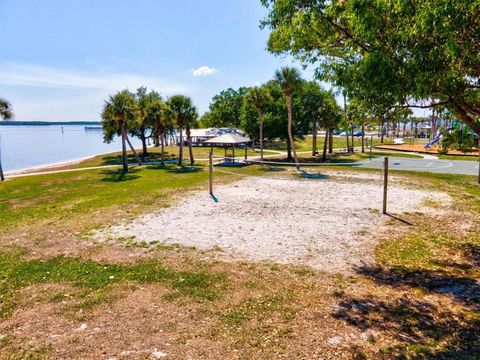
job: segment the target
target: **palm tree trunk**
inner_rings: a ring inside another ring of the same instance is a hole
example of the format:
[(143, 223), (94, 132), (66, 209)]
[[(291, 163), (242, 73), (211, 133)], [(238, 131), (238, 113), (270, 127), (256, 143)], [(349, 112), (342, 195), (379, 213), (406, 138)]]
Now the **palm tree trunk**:
[(1, 151), (0, 153), (0, 181), (2, 181), (2, 183), (5, 179), (2, 166), (1, 159)]
[(289, 163), (292, 159), (292, 154), (290, 138), (287, 135), (287, 160)]
[(120, 126), (121, 130), (122, 146), (122, 151), (123, 171), (128, 173), (127, 149), (126, 151), (126, 132), (125, 125), (123, 121), (121, 121)]
[(315, 120), (313, 123), (312, 144), (312, 156), (315, 156), (317, 153), (317, 137), (318, 133), (317, 128), (317, 123)]
[(326, 131), (324, 145), (323, 149), (322, 162), (325, 162), (327, 157), (327, 146), (329, 135), (330, 128), (326, 128)]
[(381, 124), (381, 144), (385, 143), (384, 142), (384, 120), (383, 118), (380, 120)]
[(293, 138), (292, 127), (292, 99), (290, 95), (286, 96), (287, 104), (287, 116), (288, 124), (287, 122), (288, 128), (288, 134), (290, 141), (297, 170), (301, 170), (300, 169), (299, 163), (295, 147), (294, 136)]
[(354, 146), (354, 126), (352, 122), (351, 125), (352, 123), (351, 128), (351, 141), (352, 153), (356, 152), (355, 151)]
[(347, 153), (350, 153), (350, 140), (349, 140), (350, 138), (348, 132), (348, 127), (345, 132), (346, 132), (346, 136), (347, 148)]
[(164, 136), (164, 132), (162, 132), (160, 136), (161, 150), (161, 165), (163, 166), (165, 164), (164, 157), (164, 142), (165, 138)]
[(365, 146), (364, 142), (365, 138), (365, 126), (366, 125), (362, 124), (362, 130), (361, 128), (362, 134), (362, 153), (366, 152), (365, 151)]
[(262, 162), (264, 158), (263, 141), (263, 116), (262, 112), (260, 108), (257, 108), (259, 125), (259, 133), (260, 151), (260, 158)]
[(187, 141), (189, 149), (190, 163), (192, 166), (195, 162), (193, 155), (192, 144), (192, 143), (190, 127), (187, 127), (186, 129)]
[(331, 128), (329, 128), (329, 146), (328, 144), (329, 148), (329, 154), (332, 154), (333, 152), (333, 132)]
[(153, 137), (154, 143), (154, 147), (159, 147), (160, 145), (160, 141), (159, 136), (160, 138), (159, 132), (160, 131), (156, 130)]
[(178, 165), (181, 166), (182, 166), (183, 158), (183, 128), (179, 128), (179, 142), (180, 140), (179, 149), (179, 154)]
[[(0, 151), (0, 180), (2, 183), (5, 179), (2, 166), (1, 159), (1, 148)], [(480, 152), (480, 149), (479, 150)]]

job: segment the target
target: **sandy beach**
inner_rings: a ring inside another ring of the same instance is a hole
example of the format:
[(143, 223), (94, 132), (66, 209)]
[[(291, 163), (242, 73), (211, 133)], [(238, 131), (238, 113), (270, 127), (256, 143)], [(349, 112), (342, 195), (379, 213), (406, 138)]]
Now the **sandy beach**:
[[(214, 256), (227, 260), (244, 261), (264, 261), (307, 266), (327, 272), (349, 272), (353, 267), (371, 262), (373, 248), (386, 229), (385, 224), (390, 218), (380, 214), (382, 199), (381, 183), (377, 175), (363, 174), (359, 176), (347, 175), (319, 180), (297, 180), (250, 177), (232, 184), (218, 187), (215, 192), (218, 202), (213, 201), (205, 190), (182, 199), (172, 207), (142, 216), (130, 223), (117, 225), (100, 231), (96, 236), (103, 240), (120, 238), (138, 242), (184, 245), (205, 251), (213, 250)], [(446, 206), (450, 201), (448, 195), (438, 192), (429, 192), (409, 188), (396, 184), (389, 191), (389, 212), (396, 214), (407, 212), (430, 212), (436, 211), (423, 205), (430, 201)]]

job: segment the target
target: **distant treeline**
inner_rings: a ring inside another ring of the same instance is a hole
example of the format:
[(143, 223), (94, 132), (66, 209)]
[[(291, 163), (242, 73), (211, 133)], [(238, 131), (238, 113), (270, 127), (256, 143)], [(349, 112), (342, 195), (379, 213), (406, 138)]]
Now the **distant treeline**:
[(70, 122), (58, 122), (36, 121), (0, 121), (0, 126), (5, 125), (46, 125), (44, 126), (54, 125), (101, 125), (101, 122), (78, 121)]

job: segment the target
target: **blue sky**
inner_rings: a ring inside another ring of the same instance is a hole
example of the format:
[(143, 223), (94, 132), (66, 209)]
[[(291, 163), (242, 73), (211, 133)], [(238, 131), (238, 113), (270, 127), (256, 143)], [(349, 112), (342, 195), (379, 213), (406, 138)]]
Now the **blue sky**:
[[(191, 96), (202, 114), (207, 108), (212, 97), (225, 88), (254, 85), (270, 79), (277, 68), (290, 63), (289, 59), (272, 56), (265, 49), (269, 31), (259, 29), (259, 22), (266, 13), (259, 0), (0, 0), (0, 96), (12, 101), (17, 120), (42, 120), (59, 121), (98, 120), (103, 101), (108, 95), (126, 87), (133, 90), (142, 85), (158, 90), (165, 96), (181, 93)], [(304, 77), (311, 78), (309, 71)]]

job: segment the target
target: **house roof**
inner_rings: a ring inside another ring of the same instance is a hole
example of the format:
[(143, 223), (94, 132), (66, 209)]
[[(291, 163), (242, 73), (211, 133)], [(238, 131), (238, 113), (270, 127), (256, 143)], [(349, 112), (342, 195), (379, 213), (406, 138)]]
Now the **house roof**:
[(233, 134), (229, 133), (228, 134), (224, 134), (213, 138), (206, 141), (203, 143), (214, 144), (232, 145), (239, 144), (243, 144), (251, 142), (251, 139), (247, 137), (241, 136), (237, 134)]

